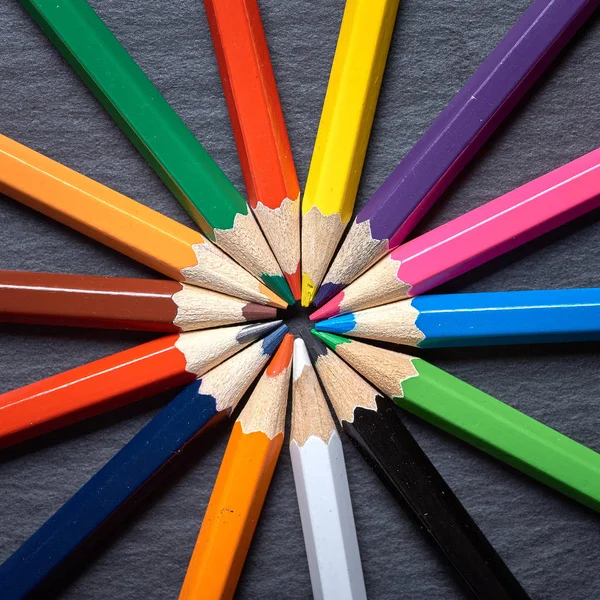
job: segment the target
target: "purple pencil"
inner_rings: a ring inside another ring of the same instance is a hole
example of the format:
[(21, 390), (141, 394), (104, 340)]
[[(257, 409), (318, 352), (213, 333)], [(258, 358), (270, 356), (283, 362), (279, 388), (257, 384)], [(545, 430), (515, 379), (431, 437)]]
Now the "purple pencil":
[(389, 251), (400, 245), (411, 231), (560, 51), (600, 4), (600, 0), (535, 0), (532, 4), (491, 53), (357, 215), (340, 250), (314, 299), (314, 304), (320, 306), (361, 274)]

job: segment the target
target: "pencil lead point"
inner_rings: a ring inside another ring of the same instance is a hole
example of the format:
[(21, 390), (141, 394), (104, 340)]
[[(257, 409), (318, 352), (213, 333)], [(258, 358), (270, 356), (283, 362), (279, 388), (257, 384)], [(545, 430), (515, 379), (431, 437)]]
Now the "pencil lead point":
[(258, 340), (278, 327), (284, 322), (281, 320), (277, 320), (264, 323), (260, 323), (243, 326), (236, 337), (239, 343), (249, 343)]
[(314, 297), (313, 304), (318, 307), (322, 306), (324, 304), (342, 290), (342, 286), (334, 283), (326, 282), (328, 283), (323, 283), (316, 293)]
[(276, 330), (271, 333), (262, 340), (262, 349), (264, 353), (270, 355), (274, 353), (277, 348), (280, 344), (288, 330), (287, 325), (283, 324)]
[(339, 334), (343, 334), (352, 331), (356, 324), (354, 313), (349, 313), (351, 314), (337, 316), (326, 320), (317, 322), (314, 327), (317, 331), (321, 331)]
[(316, 329), (312, 329), (311, 333), (323, 342), (334, 351), (335, 351), (338, 345), (345, 343), (349, 343), (352, 341), (347, 338), (336, 335), (335, 334), (317, 331)]

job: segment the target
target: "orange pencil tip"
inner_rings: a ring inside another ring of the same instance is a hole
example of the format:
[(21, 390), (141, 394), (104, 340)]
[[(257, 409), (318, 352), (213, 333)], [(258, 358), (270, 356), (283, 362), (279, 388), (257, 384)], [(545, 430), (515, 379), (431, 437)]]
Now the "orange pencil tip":
[(294, 298), (297, 301), (301, 299), (301, 279), (300, 264), (298, 264), (297, 270), (293, 273), (284, 273), (284, 274)]
[(266, 372), (267, 375), (272, 377), (280, 374), (290, 365), (293, 353), (294, 336), (291, 334), (286, 334), (279, 347), (268, 366)]

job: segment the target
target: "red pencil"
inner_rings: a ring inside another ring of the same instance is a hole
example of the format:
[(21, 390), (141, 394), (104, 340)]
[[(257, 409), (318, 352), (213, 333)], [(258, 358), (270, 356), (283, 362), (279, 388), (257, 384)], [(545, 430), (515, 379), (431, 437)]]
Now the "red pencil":
[(300, 299), (299, 185), (260, 14), (257, 0), (205, 0), (205, 6), (246, 187), (249, 202), (278, 261), (296, 300)]
[(177, 386), (190, 383), (249, 344), (279, 326), (281, 321), (169, 335), (64, 372), (40, 381), (0, 395), (0, 448), (11, 445)]

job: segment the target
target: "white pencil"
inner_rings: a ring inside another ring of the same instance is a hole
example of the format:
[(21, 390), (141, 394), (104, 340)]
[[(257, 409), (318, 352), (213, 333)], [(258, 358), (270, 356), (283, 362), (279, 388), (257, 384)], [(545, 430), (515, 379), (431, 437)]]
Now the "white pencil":
[(296, 339), (294, 345), (293, 368), (293, 404), (290, 452), (313, 593), (315, 600), (367, 600), (341, 441), (312, 366), (303, 339)]

